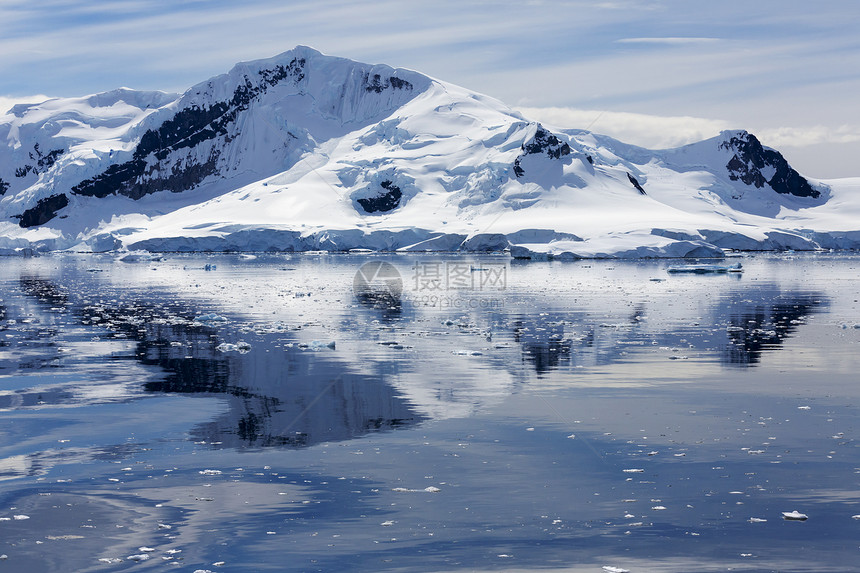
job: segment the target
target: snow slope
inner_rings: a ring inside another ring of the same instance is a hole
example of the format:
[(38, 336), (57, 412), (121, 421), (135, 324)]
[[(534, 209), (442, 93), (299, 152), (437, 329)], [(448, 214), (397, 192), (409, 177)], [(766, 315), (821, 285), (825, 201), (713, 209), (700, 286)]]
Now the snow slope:
[(504, 250), (521, 257), (721, 257), (725, 248), (757, 250), (860, 247), (860, 179), (811, 181), (794, 171), (777, 151), (763, 147), (753, 135), (737, 130), (679, 149), (651, 151), (585, 131), (559, 129), (528, 120), (495, 100), (411, 71), (329, 57), (302, 46), (273, 58), (238, 65), (228, 73), (193, 86), (181, 96), (124, 90), (15, 108), (0, 120), (0, 248), (113, 250), (123, 248), (159, 251), (234, 250)]

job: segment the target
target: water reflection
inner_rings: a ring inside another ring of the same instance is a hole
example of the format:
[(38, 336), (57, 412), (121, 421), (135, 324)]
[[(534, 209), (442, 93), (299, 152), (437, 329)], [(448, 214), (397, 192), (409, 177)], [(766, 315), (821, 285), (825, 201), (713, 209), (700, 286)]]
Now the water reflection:
[[(111, 357), (113, 361), (132, 360), (143, 365), (158, 368), (165, 374), (142, 384), (147, 393), (170, 393), (220, 397), (229, 404), (228, 412), (191, 430), (192, 438), (220, 447), (266, 447), (273, 446), (304, 447), (323, 442), (351, 439), (367, 433), (414, 424), (422, 420), (383, 378), (349, 373), (345, 364), (322, 358), (315, 353), (283, 346), (287, 333), (247, 333), (255, 351), (244, 353), (220, 351), (218, 330), (193, 320), (195, 314), (178, 302), (156, 306), (144, 300), (103, 297), (102, 302), (72, 305), (61, 288), (48, 279), (28, 277), (19, 282), (22, 291), (47, 307), (67, 309), (82, 325), (98, 325), (111, 331), (113, 337), (136, 342), (133, 353)], [(52, 395), (51, 403), (61, 403), (72, 395)], [(15, 395), (19, 405), (26, 405), (22, 394)], [(26, 363), (19, 361), (17, 367), (27, 367)], [(30, 397), (30, 402), (44, 398)]]
[(754, 300), (748, 297), (740, 300), (729, 301), (728, 307), (729, 323), (726, 330), (729, 341), (722, 354), (722, 359), (726, 364), (741, 365), (754, 365), (759, 363), (764, 352), (776, 350), (781, 346), (785, 339), (792, 335), (807, 318), (827, 306), (827, 300), (821, 293), (782, 293), (773, 289), (744, 294), (759, 296), (759, 300)]
[(594, 308), (585, 305), (562, 312), (542, 312), (508, 318), (504, 316), (497, 317), (494, 328), (508, 332), (521, 348), (524, 363), (529, 364), (539, 378), (551, 371), (585, 365), (609, 365), (625, 359), (638, 348), (653, 347), (699, 352), (714, 356), (723, 364), (735, 366), (756, 366), (766, 352), (778, 351), (786, 340), (811, 316), (828, 308), (828, 298), (821, 292), (782, 290), (777, 285), (765, 284), (725, 292), (708, 310), (708, 316), (697, 317), (691, 316), (685, 321), (660, 322), (660, 308), (637, 304), (631, 312), (617, 316), (596, 313)]

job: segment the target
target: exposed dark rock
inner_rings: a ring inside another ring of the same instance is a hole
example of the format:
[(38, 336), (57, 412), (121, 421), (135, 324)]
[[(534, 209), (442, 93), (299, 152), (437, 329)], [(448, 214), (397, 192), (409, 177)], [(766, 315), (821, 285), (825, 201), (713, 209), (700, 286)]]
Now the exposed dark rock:
[(384, 78), (379, 74), (375, 74), (371, 77), (369, 73), (365, 73), (363, 80), (364, 89), (368, 92), (380, 93), (385, 90), (390, 88), (404, 90), (412, 90), (413, 86), (410, 82), (394, 76), (388, 78)]
[(642, 195), (646, 195), (646, 193), (644, 189), (641, 185), (639, 181), (630, 173), (628, 171), (627, 175), (630, 182)]
[[(761, 189), (766, 183), (777, 193), (802, 197), (819, 198), (820, 192), (812, 187), (806, 179), (793, 169), (779, 152), (763, 147), (755, 136), (746, 132), (741, 132), (720, 144), (720, 148), (736, 152), (726, 165), (731, 180), (739, 180), (748, 185)], [(773, 168), (774, 172), (769, 181), (762, 172), (762, 168)]]
[(571, 151), (569, 144), (563, 142), (556, 136), (539, 125), (533, 138), (522, 145), (523, 153), (515, 159), (513, 169), (516, 176), (521, 177), (526, 173), (521, 165), (522, 158), (529, 155), (545, 154), (551, 159), (559, 159), (564, 156), (570, 155)]
[(54, 218), (59, 210), (67, 206), (69, 203), (68, 197), (64, 194), (58, 194), (39, 200), (35, 206), (27, 210), (20, 216), (19, 225), (24, 228), (27, 228), (43, 224)]
[(1, 177), (0, 180), (0, 196), (4, 195), (9, 188), (10, 184), (2, 179)]
[(15, 172), (16, 177), (22, 178), (27, 176), (30, 173), (39, 174), (47, 171), (53, 166), (59, 156), (66, 152), (62, 148), (49, 151), (47, 154), (43, 154), (40, 149), (38, 143), (36, 143), (32, 152), (28, 154), (30, 158), (34, 163), (25, 165), (16, 169)]
[(379, 184), (386, 192), (382, 193), (376, 197), (359, 199), (356, 200), (367, 213), (382, 212), (390, 211), (396, 208), (399, 204), (402, 194), (401, 189), (388, 179)]
[[(136, 200), (147, 194), (165, 190), (180, 192), (193, 188), (215, 172), (219, 153), (216, 149), (201, 163), (170, 164), (169, 157), (172, 151), (194, 147), (205, 141), (221, 137), (228, 137), (228, 127), (234, 123), (240, 113), (246, 111), (254, 98), (286, 79), (290, 79), (297, 84), (304, 79), (305, 59), (294, 58), (287, 66), (279, 65), (271, 69), (259, 70), (260, 81), (255, 84), (246, 75), (244, 83), (237, 86), (230, 100), (217, 102), (208, 106), (193, 105), (180, 110), (157, 129), (149, 129), (142, 137), (134, 152), (132, 159), (124, 163), (113, 165), (94, 178), (85, 180), (73, 187), (72, 192), (81, 195), (103, 197), (113, 194), (121, 194)], [(153, 177), (149, 175), (156, 171), (170, 175)]]

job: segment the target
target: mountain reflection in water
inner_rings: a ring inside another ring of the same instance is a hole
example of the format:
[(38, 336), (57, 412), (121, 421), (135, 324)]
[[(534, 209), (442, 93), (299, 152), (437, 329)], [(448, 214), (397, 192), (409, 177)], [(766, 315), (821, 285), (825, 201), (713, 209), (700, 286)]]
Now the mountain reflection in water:
[(61, 287), (46, 279), (27, 277), (19, 282), (22, 291), (47, 306), (67, 309), (83, 324), (104, 326), (121, 338), (137, 342), (133, 355), (114, 359), (132, 359), (144, 365), (157, 367), (164, 372), (163, 377), (143, 383), (145, 392), (196, 395), (218, 395), (229, 404), (229, 412), (191, 430), (191, 438), (220, 447), (303, 447), (325, 442), (351, 439), (367, 433), (419, 423), (422, 419), (382, 378), (347, 372), (343, 364), (294, 348), (281, 348), (284, 333), (254, 333), (254, 352), (219, 352), (217, 330), (194, 321), (195, 313), (179, 304), (155, 306), (145, 300), (119, 299), (86, 304), (72, 304)]

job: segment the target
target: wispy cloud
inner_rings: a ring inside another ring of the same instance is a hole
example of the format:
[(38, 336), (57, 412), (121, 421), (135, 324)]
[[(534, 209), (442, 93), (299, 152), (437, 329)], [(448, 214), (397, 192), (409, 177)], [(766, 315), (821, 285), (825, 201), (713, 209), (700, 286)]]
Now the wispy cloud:
[(18, 97), (8, 97), (0, 96), (0, 116), (5, 114), (14, 106), (20, 104), (30, 104), (43, 102), (51, 98), (45, 95), (32, 95), (34, 96)]
[(637, 38), (624, 38), (616, 40), (617, 43), (628, 44), (647, 44), (670, 45), (677, 45), (698, 44), (719, 42), (720, 38), (700, 37), (641, 37)]
[(577, 128), (607, 135), (628, 143), (648, 148), (671, 148), (713, 137), (721, 131), (735, 127), (724, 121), (711, 119), (683, 116), (660, 116), (643, 114), (555, 107), (543, 108), (521, 107), (517, 109), (526, 117), (562, 128)]

